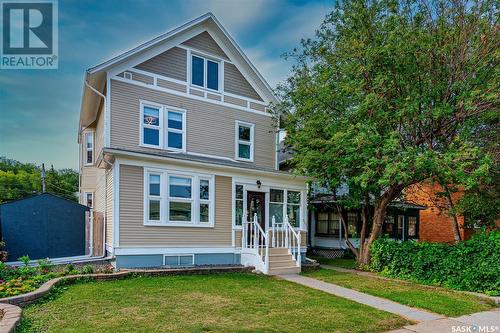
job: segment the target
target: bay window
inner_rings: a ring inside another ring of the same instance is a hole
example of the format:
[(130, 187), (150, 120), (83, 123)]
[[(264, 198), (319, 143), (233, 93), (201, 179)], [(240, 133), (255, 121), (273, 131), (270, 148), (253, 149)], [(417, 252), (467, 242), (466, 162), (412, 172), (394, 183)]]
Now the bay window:
[(301, 219), (301, 192), (283, 189), (270, 189), (269, 202), (269, 226), (272, 226), (272, 218), (274, 217), (276, 223), (283, 223), (284, 216), (286, 215), (291, 226), (298, 228), (300, 227)]
[(270, 214), (269, 222), (272, 227), (272, 217), (276, 218), (275, 219), (275, 223), (283, 223), (284, 200), (284, 190), (275, 189), (271, 189), (270, 192), (269, 214)]
[(164, 149), (182, 151), (186, 151), (185, 142), (186, 128), (185, 111), (149, 102), (141, 102), (141, 145), (147, 147)]
[(249, 161), (253, 161), (254, 155), (254, 124), (236, 121), (235, 131), (236, 129), (235, 146), (236, 154), (235, 158), (238, 160)]
[(191, 84), (198, 87), (205, 88), (216, 91), (219, 91), (219, 62), (214, 60), (209, 59), (203, 56), (191, 54)]
[(294, 191), (287, 191), (287, 213), (289, 221), (290, 224), (295, 227), (299, 227), (300, 225), (300, 192)]
[(168, 171), (150, 171), (146, 170), (146, 176), (147, 186), (145, 190), (146, 199), (145, 224), (149, 223), (154, 225), (203, 226), (212, 226), (214, 222), (214, 177), (194, 174), (175, 173)]

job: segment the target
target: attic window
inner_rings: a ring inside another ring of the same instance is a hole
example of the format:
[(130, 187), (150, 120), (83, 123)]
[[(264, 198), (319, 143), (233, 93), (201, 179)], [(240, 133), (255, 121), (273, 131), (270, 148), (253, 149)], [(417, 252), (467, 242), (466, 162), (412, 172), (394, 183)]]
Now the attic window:
[(132, 79), (132, 73), (130, 72), (124, 72), (124, 78), (127, 79), (133, 80)]
[(191, 57), (191, 84), (195, 86), (206, 88), (210, 90), (219, 91), (219, 62), (212, 60), (193, 54)]

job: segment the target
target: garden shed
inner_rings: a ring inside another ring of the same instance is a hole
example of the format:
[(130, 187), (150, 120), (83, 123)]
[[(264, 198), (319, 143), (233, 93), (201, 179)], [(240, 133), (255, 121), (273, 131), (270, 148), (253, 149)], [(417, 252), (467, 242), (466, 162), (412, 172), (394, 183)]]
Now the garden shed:
[(5, 203), (0, 205), (0, 230), (1, 236), (5, 243), (8, 254), (7, 262), (17, 261), (20, 256), (27, 255), (32, 259), (49, 258), (61, 258), (85, 255), (87, 251), (86, 240), (86, 214), (90, 208), (77, 203), (49, 193), (45, 193)]

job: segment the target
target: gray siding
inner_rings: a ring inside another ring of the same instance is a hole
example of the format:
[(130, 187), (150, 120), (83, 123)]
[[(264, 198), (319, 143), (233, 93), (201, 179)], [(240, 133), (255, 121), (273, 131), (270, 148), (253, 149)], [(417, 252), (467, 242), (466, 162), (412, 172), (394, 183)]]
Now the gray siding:
[(215, 228), (176, 227), (156, 226), (143, 226), (143, 167), (120, 165), (119, 195), (119, 218), (120, 246), (147, 246), (170, 247), (231, 246), (232, 232), (231, 201), (232, 196), (231, 191), (232, 181), (230, 177), (215, 176)]
[(240, 72), (235, 65), (228, 63), (224, 63), (224, 91), (230, 93), (243, 96), (261, 101), (263, 100), (261, 98)]
[(135, 68), (149, 72), (183, 81), (187, 81), (186, 74), (187, 76), (187, 50), (175, 47), (168, 50), (134, 67)]
[(152, 152), (158, 149), (140, 147), (140, 99), (158, 103), (169, 106), (186, 109), (187, 131), (187, 152), (199, 153), (231, 158), (235, 158), (235, 121), (238, 120), (255, 124), (255, 138), (254, 163), (249, 163), (258, 167), (269, 168), (275, 168), (275, 136), (270, 117), (215, 104), (137, 86), (122, 82), (111, 80), (111, 147)]
[(222, 49), (220, 47), (213, 39), (208, 32), (205, 31), (194, 37), (182, 43), (182, 44), (206, 53), (214, 55), (222, 58), (227, 60), (229, 59)]

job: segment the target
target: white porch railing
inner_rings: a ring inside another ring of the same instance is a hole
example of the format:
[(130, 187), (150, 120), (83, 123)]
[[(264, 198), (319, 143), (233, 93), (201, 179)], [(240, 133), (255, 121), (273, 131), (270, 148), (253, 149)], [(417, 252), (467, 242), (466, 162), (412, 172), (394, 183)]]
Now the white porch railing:
[(296, 231), (290, 223), (287, 215), (285, 215), (282, 223), (277, 223), (274, 216), (272, 218), (272, 235), (271, 246), (276, 247), (287, 248), (289, 252), (293, 257), (295, 261), (297, 266), (300, 267), (301, 263), (301, 235), (300, 231)]
[(253, 220), (248, 221), (245, 213), (242, 220), (242, 255), (247, 254), (253, 254), (253, 258), (246, 256), (245, 260), (242, 256), (242, 261), (246, 261), (247, 264), (253, 265), (256, 269), (261, 271), (266, 274), (268, 273), (269, 269), (269, 229), (266, 233), (259, 224), (257, 214), (254, 214)]

